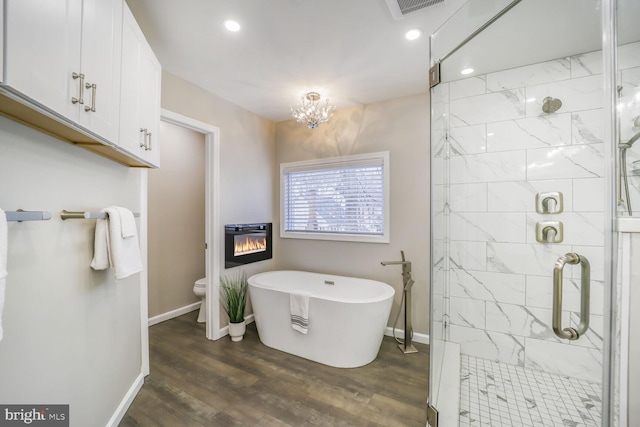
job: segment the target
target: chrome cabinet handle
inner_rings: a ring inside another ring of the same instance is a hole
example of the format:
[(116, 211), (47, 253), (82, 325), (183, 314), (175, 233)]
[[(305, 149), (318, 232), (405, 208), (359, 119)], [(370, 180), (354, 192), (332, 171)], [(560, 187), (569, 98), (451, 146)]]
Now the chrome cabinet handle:
[[(552, 323), (553, 331), (559, 338), (571, 340), (577, 340), (588, 330), (589, 326), (590, 300), (590, 263), (586, 257), (573, 253), (568, 253), (558, 258), (555, 264), (553, 278), (553, 302)], [(580, 323), (577, 329), (570, 327), (562, 329), (561, 322), (562, 324), (563, 269), (566, 264), (581, 264), (581, 302)]]
[(84, 107), (85, 111), (97, 112), (96, 111), (96, 106), (95, 108), (96, 102), (96, 98), (97, 86), (96, 84), (86, 83), (85, 88), (87, 89), (91, 89), (92, 91), (92, 98), (91, 107), (87, 106)]
[(147, 145), (146, 150), (151, 151), (152, 149), (152, 133), (150, 132), (147, 133), (148, 139), (148, 147)]
[(140, 128), (140, 132), (143, 133), (143, 140), (141, 141), (139, 146), (142, 148), (144, 147), (146, 151), (147, 149), (148, 151), (147, 144), (147, 137), (148, 133), (146, 128)]
[(72, 96), (72, 100), (71, 98), (73, 104), (79, 103), (80, 104), (84, 104), (83, 95), (85, 83), (84, 85), (84, 78), (85, 78), (84, 74), (80, 73), (73, 72), (71, 77), (75, 80), (79, 78), (80, 79), (79, 84), (79, 94), (77, 98)]

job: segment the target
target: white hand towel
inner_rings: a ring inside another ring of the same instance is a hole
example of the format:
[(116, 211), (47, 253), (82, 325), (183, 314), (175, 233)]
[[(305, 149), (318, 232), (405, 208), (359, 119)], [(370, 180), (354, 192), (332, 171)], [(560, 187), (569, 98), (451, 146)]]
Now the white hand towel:
[(109, 226), (108, 216), (106, 209), (100, 211), (107, 214), (105, 219), (98, 219), (96, 223), (94, 242), (94, 255), (90, 265), (95, 270), (104, 270), (112, 267), (113, 263), (110, 257)]
[(293, 329), (307, 335), (308, 329), (309, 305), (310, 292), (296, 292), (290, 294), (290, 304), (291, 324)]
[(0, 209), (0, 341), (2, 340), (3, 336), (2, 317), (5, 299), (5, 295), (7, 271), (8, 234), (8, 230), (6, 218), (6, 215), (2, 209)]
[(132, 231), (129, 225), (125, 226), (127, 230), (126, 234), (134, 233), (128, 237), (123, 237), (122, 219), (120, 213), (124, 211), (126, 217), (131, 216), (126, 221), (133, 219), (133, 215), (128, 209), (119, 207), (112, 206), (102, 210), (108, 214), (108, 219), (103, 220), (99, 219), (96, 225), (96, 230), (94, 248), (94, 259), (92, 260), (91, 267), (97, 270), (105, 269), (109, 267), (115, 268), (115, 279), (122, 279), (139, 272), (143, 270), (143, 267), (135, 223)]
[(137, 235), (137, 230), (135, 220), (133, 213), (129, 210), (125, 208), (119, 207), (114, 207), (118, 212), (120, 216), (121, 224), (121, 237), (124, 238), (133, 237)]

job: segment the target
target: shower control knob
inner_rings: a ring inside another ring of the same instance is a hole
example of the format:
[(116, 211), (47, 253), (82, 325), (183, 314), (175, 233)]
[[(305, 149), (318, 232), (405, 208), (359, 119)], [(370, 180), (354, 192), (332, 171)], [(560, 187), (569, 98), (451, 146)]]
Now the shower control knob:
[(539, 243), (554, 244), (561, 243), (563, 240), (563, 226), (562, 222), (558, 221), (540, 221), (536, 223), (535, 235), (536, 239)]
[(538, 193), (535, 200), (536, 206), (536, 211), (541, 214), (555, 214), (563, 212), (563, 197), (561, 192), (549, 192), (547, 193)]

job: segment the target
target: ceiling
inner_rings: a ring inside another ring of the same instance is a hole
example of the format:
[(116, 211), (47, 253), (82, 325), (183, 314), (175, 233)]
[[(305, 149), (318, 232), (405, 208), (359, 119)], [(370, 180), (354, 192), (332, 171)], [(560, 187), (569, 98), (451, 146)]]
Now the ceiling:
[[(298, 103), (302, 95), (316, 90), (339, 109), (428, 92), (429, 36), (463, 5), (467, 0), (446, 0), (395, 20), (385, 0), (126, 0), (164, 69), (254, 113), (277, 122), (291, 119), (290, 106)], [(419, 27), (424, 35), (412, 42), (404, 38), (405, 31)], [(241, 31), (233, 33), (225, 29), (224, 20), (234, 19), (241, 24)]]
[[(254, 113), (277, 122), (291, 119), (290, 106), (298, 103), (305, 93), (315, 91), (340, 109), (428, 92), (429, 36), (434, 34), (436, 59), (445, 56), (468, 35), (514, 0), (445, 0), (412, 13), (399, 20), (394, 19), (386, 0), (126, 0), (164, 69)], [(601, 0), (534, 0), (523, 1), (441, 64), (443, 81), (462, 78), (460, 70), (472, 65), (476, 74), (489, 72), (601, 49)], [(620, 44), (640, 40), (640, 0), (618, 0)], [(239, 21), (242, 29), (234, 34), (225, 29), (224, 22), (229, 19)], [(410, 42), (403, 35), (412, 28), (421, 28), (423, 36)]]

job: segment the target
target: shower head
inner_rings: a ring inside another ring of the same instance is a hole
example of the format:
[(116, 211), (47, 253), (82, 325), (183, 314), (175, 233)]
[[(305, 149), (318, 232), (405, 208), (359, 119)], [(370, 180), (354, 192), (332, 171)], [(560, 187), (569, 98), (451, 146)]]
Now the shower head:
[(554, 113), (558, 111), (561, 107), (563, 102), (559, 99), (551, 97), (545, 97), (543, 100), (542, 109), (544, 113)]

